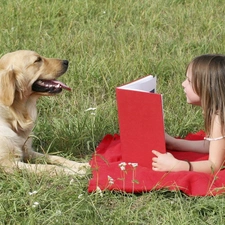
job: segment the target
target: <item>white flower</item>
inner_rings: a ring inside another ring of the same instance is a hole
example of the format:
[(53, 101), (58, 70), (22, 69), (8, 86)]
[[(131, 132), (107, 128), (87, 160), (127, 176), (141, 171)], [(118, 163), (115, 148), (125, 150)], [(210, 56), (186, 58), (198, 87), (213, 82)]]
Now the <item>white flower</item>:
[(102, 198), (103, 196), (102, 190), (98, 187), (100, 186), (97, 186), (96, 191), (96, 193), (100, 195)]
[(123, 171), (125, 171), (126, 167), (125, 169), (125, 166), (121, 166), (120, 169)]
[(120, 164), (119, 162), (119, 167), (125, 166), (124, 167), (128, 164), (125, 162), (121, 162)]
[(108, 176), (108, 180), (110, 185), (114, 184), (114, 179), (112, 177)]
[(62, 214), (61, 210), (56, 210), (56, 211), (55, 215), (58, 216), (60, 216)]
[(138, 166), (138, 163), (128, 163), (128, 165), (132, 166), (134, 168)]
[(29, 195), (32, 195), (37, 194), (37, 191), (32, 191), (34, 192), (29, 192)]
[(119, 164), (118, 165), (123, 172), (126, 168), (127, 163), (126, 162), (122, 162)]
[(74, 179), (71, 179), (69, 183), (71, 186), (74, 182)]
[(78, 199), (81, 199), (83, 195), (84, 194), (80, 194), (79, 196), (78, 194)]
[(91, 108), (86, 109), (85, 112), (90, 111), (95, 111), (97, 109), (95, 108), (89, 107)]
[(34, 208), (38, 206), (40, 204), (38, 202), (34, 202), (32, 206), (32, 208)]

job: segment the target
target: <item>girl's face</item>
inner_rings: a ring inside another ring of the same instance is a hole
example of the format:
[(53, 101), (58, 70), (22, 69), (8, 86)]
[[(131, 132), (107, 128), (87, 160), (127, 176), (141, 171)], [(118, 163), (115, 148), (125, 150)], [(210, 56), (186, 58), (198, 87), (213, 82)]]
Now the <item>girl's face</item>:
[(182, 85), (184, 89), (185, 95), (186, 93), (187, 103), (195, 105), (201, 106), (200, 98), (194, 91), (192, 87), (192, 83), (191, 81), (192, 77), (191, 66), (189, 66), (187, 70), (186, 78), (184, 82), (183, 81)]

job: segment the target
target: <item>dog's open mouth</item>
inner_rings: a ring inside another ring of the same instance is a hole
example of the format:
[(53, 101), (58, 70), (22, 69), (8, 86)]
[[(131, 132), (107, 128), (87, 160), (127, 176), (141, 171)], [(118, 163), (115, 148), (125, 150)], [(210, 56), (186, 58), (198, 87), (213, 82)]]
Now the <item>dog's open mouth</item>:
[(63, 83), (59, 81), (55, 80), (37, 80), (32, 86), (32, 90), (36, 92), (41, 92), (56, 93), (60, 93), (62, 90), (63, 89), (71, 91), (71, 88), (66, 85)]

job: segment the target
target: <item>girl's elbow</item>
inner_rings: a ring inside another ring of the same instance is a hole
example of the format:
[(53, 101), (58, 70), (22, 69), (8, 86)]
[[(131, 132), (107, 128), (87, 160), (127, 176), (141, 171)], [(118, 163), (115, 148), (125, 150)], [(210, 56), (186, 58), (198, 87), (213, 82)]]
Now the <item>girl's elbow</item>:
[(217, 163), (213, 163), (211, 160), (210, 163), (211, 164), (210, 167), (210, 171), (212, 174), (216, 174), (218, 172), (223, 169), (223, 163), (221, 164)]

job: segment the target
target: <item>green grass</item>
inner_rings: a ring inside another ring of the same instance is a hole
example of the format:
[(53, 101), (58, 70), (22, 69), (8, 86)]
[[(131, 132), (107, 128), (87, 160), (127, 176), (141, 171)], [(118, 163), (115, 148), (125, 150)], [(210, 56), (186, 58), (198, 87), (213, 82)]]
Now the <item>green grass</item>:
[[(115, 94), (115, 87), (148, 74), (158, 75), (158, 91), (164, 94), (164, 103), (166, 131), (172, 135), (184, 135), (188, 132), (200, 130), (203, 126), (201, 110), (194, 108), (186, 103), (181, 84), (184, 78), (187, 63), (195, 56), (206, 53), (225, 53), (224, 4), (222, 0), (207, 1), (181, 0), (75, 0), (2, 0), (0, 7), (0, 38), (1, 42), (0, 49), (1, 54), (20, 49), (27, 49), (34, 50), (44, 56), (61, 58), (70, 60), (70, 67), (67, 73), (60, 79), (72, 88), (72, 92), (64, 92), (56, 97), (42, 98), (38, 103), (39, 119), (34, 130), (36, 136), (35, 143), (37, 150), (60, 154), (73, 159), (84, 161), (89, 160), (96, 146), (106, 133), (119, 133)], [(224, 196), (212, 197), (188, 197), (178, 192), (156, 191), (139, 195), (125, 195), (109, 192), (103, 193), (103, 198), (97, 193), (87, 194), (88, 176), (84, 178), (75, 178), (61, 177), (54, 179), (47, 176), (37, 177), (26, 174), (5, 175), (0, 173), (0, 224), (109, 224), (183, 224), (224, 224), (224, 213), (225, 207)], [(85, 110), (91, 107), (96, 107), (95, 115), (90, 111)], [(34, 202), (38, 202), (39, 206), (33, 207)], [(38, 191), (33, 195), (28, 194), (33, 191)]]

